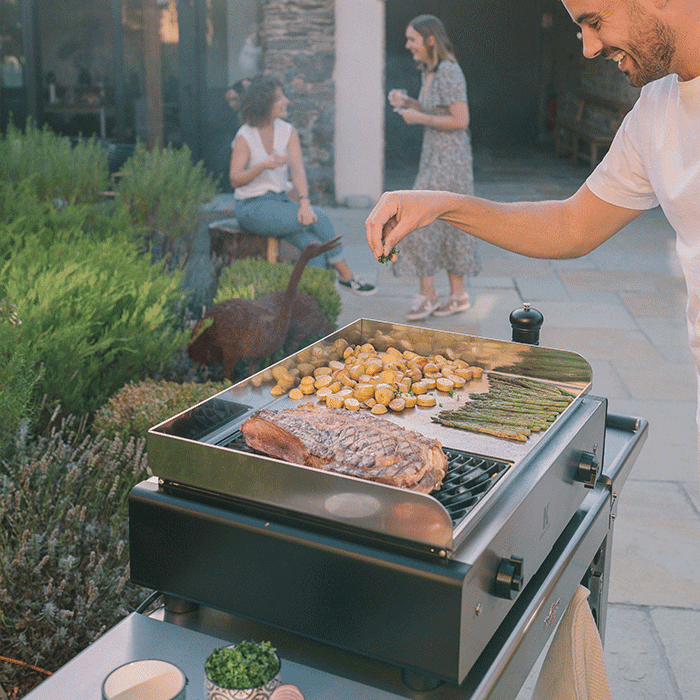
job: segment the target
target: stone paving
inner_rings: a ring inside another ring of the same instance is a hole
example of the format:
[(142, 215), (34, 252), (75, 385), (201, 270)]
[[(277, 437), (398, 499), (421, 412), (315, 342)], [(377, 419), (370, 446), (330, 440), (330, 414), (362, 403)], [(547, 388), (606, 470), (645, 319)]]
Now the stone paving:
[[(695, 417), (696, 381), (685, 329), (685, 285), (675, 253), (675, 235), (659, 209), (647, 213), (592, 253), (580, 259), (561, 261), (527, 259), (481, 243), (482, 273), (469, 281), (473, 308), (451, 317), (425, 319), (416, 324), (510, 341), (509, 313), (527, 301), (542, 312), (545, 318), (539, 344), (580, 353), (593, 368), (592, 394), (608, 397), (610, 412), (644, 417), (650, 422), (649, 436), (621, 494), (613, 541), (605, 656), (614, 700), (698, 700), (700, 694), (700, 502)], [(556, 199), (571, 195), (581, 184), (589, 171), (535, 149), (475, 149), (476, 194), (500, 201)], [(378, 284), (379, 292), (369, 299), (342, 291), (343, 308), (338, 322), (341, 327), (361, 317), (401, 323), (418, 286), (415, 279), (394, 277), (388, 266), (377, 264), (366, 245), (364, 223), (368, 209), (326, 208), (342, 238), (347, 258), (353, 270)], [(411, 186), (413, 172), (387, 172), (387, 190)], [(436, 279), (438, 292), (448, 291), (445, 273)], [(528, 699), (534, 673), (517, 700)]]

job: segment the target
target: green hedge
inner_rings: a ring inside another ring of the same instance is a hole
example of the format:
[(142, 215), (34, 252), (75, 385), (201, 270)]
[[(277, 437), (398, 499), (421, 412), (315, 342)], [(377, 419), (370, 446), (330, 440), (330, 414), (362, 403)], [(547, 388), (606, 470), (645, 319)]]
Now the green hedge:
[(205, 208), (212, 200), (217, 191), (217, 186), (213, 177), (206, 172), (202, 162), (193, 163), (191, 151), (186, 145), (176, 149), (171, 146), (149, 150), (144, 142), (138, 142), (134, 152), (121, 169), (121, 175), (115, 187), (117, 202), (126, 209), (129, 218), (141, 227), (141, 242), (144, 248), (153, 252), (158, 257), (166, 260), (170, 268), (177, 266), (184, 267), (192, 252), (194, 240), (200, 225), (210, 214)]
[(140, 379), (154, 371), (186, 342), (187, 334), (180, 326), (177, 307), (182, 295), (179, 289), (180, 273), (165, 274), (162, 265), (153, 265), (136, 251), (132, 241), (116, 239), (97, 240), (75, 229), (54, 230), (52, 243), (46, 246), (41, 236), (26, 235), (23, 248), (0, 266), (0, 276), (4, 281), (6, 298), (16, 305), (21, 324), (16, 340), (16, 351), (21, 351), (38, 366), (44, 366), (42, 386), (50, 406), (60, 403), (64, 412), (80, 416), (93, 412), (127, 382)]
[(0, 183), (28, 182), (40, 200), (57, 203), (96, 202), (105, 199), (103, 194), (110, 186), (107, 150), (95, 140), (80, 140), (74, 144), (70, 140), (55, 133), (46, 125), (39, 129), (30, 118), (22, 132), (9, 122), (6, 135), (0, 141)]

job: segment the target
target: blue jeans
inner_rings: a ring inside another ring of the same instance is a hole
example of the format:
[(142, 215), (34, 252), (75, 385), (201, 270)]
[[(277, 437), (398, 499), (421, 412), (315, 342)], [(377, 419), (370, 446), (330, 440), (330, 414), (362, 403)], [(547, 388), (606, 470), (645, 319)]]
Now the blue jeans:
[[(273, 236), (287, 241), (300, 250), (304, 249), (309, 243), (330, 240), (336, 236), (332, 223), (326, 214), (319, 210), (314, 209), (318, 219), (317, 223), (302, 227), (297, 218), (299, 206), (284, 193), (268, 192), (260, 196), (237, 200), (235, 204), (235, 217), (242, 228), (251, 233), (266, 236)], [(312, 259), (308, 264), (322, 268), (333, 265), (343, 260), (342, 245)]]

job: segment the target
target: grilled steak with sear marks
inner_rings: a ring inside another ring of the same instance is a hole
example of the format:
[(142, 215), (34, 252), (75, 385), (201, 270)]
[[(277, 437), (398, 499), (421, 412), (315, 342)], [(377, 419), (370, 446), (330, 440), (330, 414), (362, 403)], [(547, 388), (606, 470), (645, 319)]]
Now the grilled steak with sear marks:
[(380, 418), (342, 409), (330, 409), (309, 403), (299, 407), (277, 411), (263, 409), (256, 412), (242, 424), (241, 431), (248, 446), (265, 454), (294, 463), (375, 481), (424, 493), (439, 489), (447, 468), (447, 459), (439, 442)]

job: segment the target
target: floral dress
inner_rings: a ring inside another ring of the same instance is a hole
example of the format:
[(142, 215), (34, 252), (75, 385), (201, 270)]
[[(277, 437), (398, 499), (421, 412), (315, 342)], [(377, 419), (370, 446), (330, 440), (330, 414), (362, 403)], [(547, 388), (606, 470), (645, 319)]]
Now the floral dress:
[[(432, 277), (439, 268), (460, 276), (476, 276), (481, 269), (476, 239), (447, 223), (437, 221), (405, 237), (399, 246), (398, 257), (393, 269), (396, 276)], [(417, 190), (443, 190), (464, 194), (474, 194), (471, 144), (469, 131), (444, 131), (425, 126), (418, 173), (413, 188)], [(465, 77), (457, 63), (450, 61), (442, 61), (436, 70), (431, 83), (426, 89), (426, 73), (422, 77), (422, 85), (419, 100), (422, 111), (429, 114), (448, 114), (450, 105), (460, 101), (467, 101)]]

